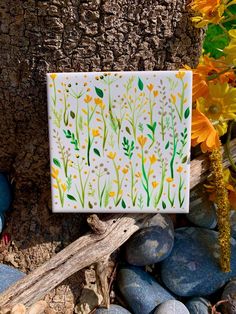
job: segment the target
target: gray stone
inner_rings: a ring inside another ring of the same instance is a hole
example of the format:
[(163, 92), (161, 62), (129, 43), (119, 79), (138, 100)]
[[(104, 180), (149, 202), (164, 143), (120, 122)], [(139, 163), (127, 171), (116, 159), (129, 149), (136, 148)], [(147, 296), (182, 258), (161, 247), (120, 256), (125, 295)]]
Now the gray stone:
[(0, 233), (1, 233), (4, 227), (5, 221), (5, 219), (4, 214), (0, 213)]
[(175, 229), (175, 245), (169, 257), (162, 262), (161, 269), (161, 277), (165, 285), (175, 294), (181, 296), (188, 296), (192, 297), (209, 295), (213, 293), (224, 285), (227, 281), (236, 276), (236, 240), (231, 237), (231, 272), (227, 273), (222, 272), (219, 265), (219, 257), (220, 249), (218, 243), (218, 232), (211, 230), (201, 228), (189, 227)]
[(169, 300), (158, 306), (159, 307), (155, 310), (154, 314), (191, 314), (183, 303), (179, 301), (175, 300)]
[(125, 251), (126, 259), (130, 264), (137, 266), (142, 266), (159, 262), (165, 259), (170, 253), (173, 247), (174, 239), (174, 232), (173, 225), (172, 221), (168, 215), (162, 215), (158, 214), (153, 217), (150, 222), (149, 226), (136, 232), (127, 242), (125, 247)]
[(109, 309), (101, 308), (100, 308), (96, 310), (95, 314), (132, 314), (129, 311), (119, 305), (111, 304), (113, 305), (110, 305)]
[(134, 314), (149, 314), (153, 312), (156, 306), (168, 300), (174, 299), (174, 297), (165, 289), (160, 285), (157, 282), (151, 275), (146, 272), (141, 268), (134, 266), (123, 266), (120, 270), (117, 277), (117, 281), (119, 289), (127, 303), (132, 310)]
[(20, 279), (25, 275), (24, 273), (12, 267), (2, 264), (0, 264), (0, 294), (10, 286)]
[(3, 212), (9, 209), (10, 206), (12, 201), (12, 195), (11, 186), (6, 176), (2, 173), (0, 173), (0, 212)]
[(223, 291), (221, 300), (227, 300), (228, 302), (224, 304), (223, 303), (222, 309), (223, 307), (223, 313), (226, 314), (235, 314), (236, 312), (236, 278), (228, 282)]
[(198, 297), (199, 298), (194, 298), (190, 300), (186, 303), (186, 306), (191, 314), (209, 314), (209, 310), (211, 309), (211, 302), (204, 298)]

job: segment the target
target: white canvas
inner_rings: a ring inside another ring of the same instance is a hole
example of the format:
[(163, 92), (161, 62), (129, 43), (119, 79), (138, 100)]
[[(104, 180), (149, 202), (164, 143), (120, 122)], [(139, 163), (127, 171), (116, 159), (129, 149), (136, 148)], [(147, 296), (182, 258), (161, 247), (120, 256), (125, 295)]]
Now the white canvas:
[(188, 213), (189, 206), (190, 148), (191, 120), (191, 103), (192, 75), (191, 71), (146, 71), (141, 72), (108, 72), (76, 73), (48, 73), (47, 78), (49, 126), (51, 164), (52, 201), (53, 212), (137, 212)]

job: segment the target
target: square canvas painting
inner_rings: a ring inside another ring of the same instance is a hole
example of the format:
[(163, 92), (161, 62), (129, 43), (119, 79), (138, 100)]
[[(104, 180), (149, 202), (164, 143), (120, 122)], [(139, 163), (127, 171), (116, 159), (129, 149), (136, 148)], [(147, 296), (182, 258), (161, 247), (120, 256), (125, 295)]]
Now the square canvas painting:
[(189, 204), (190, 155), (192, 72), (188, 71), (144, 71), (142, 72), (102, 72), (80, 73), (48, 73), (47, 79), (51, 169), (52, 203), (54, 212), (140, 212), (184, 213), (188, 212)]

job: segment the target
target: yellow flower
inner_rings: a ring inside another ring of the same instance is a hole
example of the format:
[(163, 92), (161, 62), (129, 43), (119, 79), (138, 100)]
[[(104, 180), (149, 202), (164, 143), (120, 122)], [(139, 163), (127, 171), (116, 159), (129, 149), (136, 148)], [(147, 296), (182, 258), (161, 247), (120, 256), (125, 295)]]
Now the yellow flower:
[(141, 176), (141, 173), (139, 172), (138, 172), (134, 175), (138, 178), (142, 177)]
[(107, 155), (107, 157), (113, 160), (114, 160), (116, 156), (116, 152), (109, 152)]
[(59, 170), (54, 167), (52, 167), (52, 172), (51, 176), (55, 179), (57, 179), (59, 172)]
[(171, 101), (175, 106), (176, 102), (176, 96), (172, 94), (170, 95), (171, 99)]
[(154, 181), (152, 183), (153, 188), (156, 188), (158, 186), (158, 182)]
[(137, 138), (139, 143), (142, 148), (143, 148), (147, 141), (147, 138), (142, 135), (141, 135)]
[(86, 111), (83, 107), (82, 110), (82, 112), (87, 115), (88, 114), (87, 109)]
[(65, 192), (67, 188), (66, 186), (67, 185), (63, 183), (62, 185), (61, 183), (61, 186), (64, 192)]
[(169, 183), (173, 182), (173, 178), (169, 177), (168, 178), (167, 176), (166, 181)]
[(180, 173), (183, 171), (183, 167), (179, 166), (177, 169), (177, 172)]
[(203, 114), (197, 109), (192, 110), (192, 145), (193, 147), (199, 144), (203, 153), (210, 152), (214, 149), (220, 147), (220, 143), (219, 136), (215, 129), (207, 117)]
[[(228, 83), (222, 83), (224, 84), (209, 82), (209, 93), (208, 97), (204, 98), (199, 98), (197, 101), (197, 109), (210, 119), (215, 126), (220, 122), (224, 122), (230, 120), (236, 119), (236, 88), (230, 87)], [(222, 135), (224, 134), (219, 134)]]
[(150, 83), (151, 84), (147, 85), (148, 90), (151, 92), (153, 90), (154, 86), (154, 85)]
[(192, 17), (192, 21), (196, 23), (196, 27), (203, 27), (210, 23), (214, 24), (218, 24), (223, 18), (223, 15), (226, 8), (225, 4), (220, 0), (193, 0), (190, 4), (192, 10), (196, 12), (196, 16)]
[(51, 79), (54, 80), (56, 79), (57, 75), (56, 73), (51, 73), (53, 74), (50, 74)]
[(84, 99), (85, 103), (89, 104), (87, 103), (91, 102), (92, 98), (91, 96), (87, 95), (86, 95)]
[(102, 99), (100, 98), (95, 98), (94, 101), (96, 105), (97, 105), (102, 109), (106, 108), (105, 107), (105, 105)]
[(185, 71), (179, 71), (176, 75), (175, 74), (176, 78), (183, 79), (185, 75)]
[(123, 168), (122, 171), (125, 175), (126, 174), (128, 173), (128, 168)]
[(149, 159), (151, 164), (157, 163), (155, 162), (158, 160), (156, 156), (154, 154), (150, 156)]
[(99, 130), (97, 129), (92, 129), (92, 133), (93, 137), (96, 137), (100, 135)]
[(109, 196), (112, 197), (116, 196), (115, 195), (115, 193), (116, 192), (113, 191), (109, 192)]
[(153, 92), (154, 97), (157, 97), (159, 93), (157, 92), (159, 91), (155, 90)]
[(228, 32), (230, 39), (231, 39), (229, 45), (224, 48), (223, 52), (225, 53), (226, 57), (225, 59), (228, 64), (232, 66), (233, 64), (235, 67), (236, 63), (236, 30), (234, 29), (233, 29)]

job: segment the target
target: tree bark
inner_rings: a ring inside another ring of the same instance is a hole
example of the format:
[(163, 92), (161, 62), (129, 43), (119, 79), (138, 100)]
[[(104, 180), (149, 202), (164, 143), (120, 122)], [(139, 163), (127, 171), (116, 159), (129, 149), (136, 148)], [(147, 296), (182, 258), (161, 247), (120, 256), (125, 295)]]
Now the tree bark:
[[(192, 66), (196, 64), (201, 51), (202, 31), (194, 28), (190, 22), (185, 0), (77, 0), (2, 0), (0, 8), (1, 19), (0, 30), (1, 57), (0, 62), (1, 75), (0, 80), (0, 170), (9, 172), (15, 186), (14, 212), (8, 215), (7, 231), (11, 234), (14, 245), (9, 248), (14, 257), (14, 263), (24, 271), (31, 271), (55, 254), (55, 251), (62, 248), (76, 238), (84, 231), (81, 226), (82, 215), (55, 215), (51, 214), (47, 109), (46, 102), (46, 84), (45, 73), (50, 72), (72, 71), (129, 70), (153, 70), (176, 69), (186, 64)], [(0, 255), (0, 260), (4, 260), (8, 250)], [(66, 313), (59, 306), (58, 313)]]

